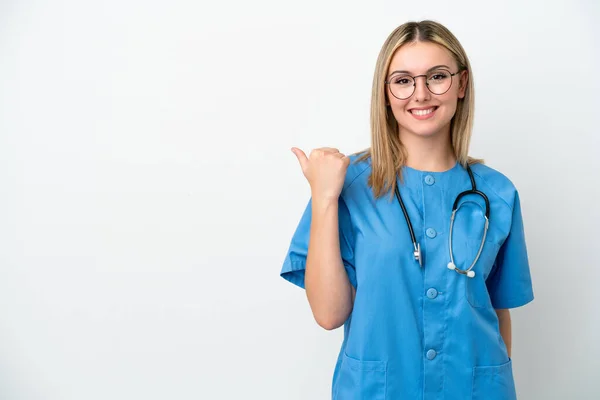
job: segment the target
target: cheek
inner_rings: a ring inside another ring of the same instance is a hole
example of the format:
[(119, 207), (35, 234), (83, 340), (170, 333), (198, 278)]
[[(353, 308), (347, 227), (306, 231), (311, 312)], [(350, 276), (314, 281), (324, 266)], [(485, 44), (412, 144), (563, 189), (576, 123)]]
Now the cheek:
[(452, 88), (450, 91), (441, 96), (437, 96), (437, 100), (443, 108), (444, 118), (450, 118), (455, 114), (458, 98), (458, 93), (456, 89)]
[(456, 110), (457, 104), (457, 98), (455, 97), (451, 97), (445, 101), (444, 104), (444, 108), (445, 108), (444, 112), (447, 117), (448, 118), (452, 118), (454, 115)]
[(405, 124), (410, 121), (411, 116), (405, 111), (405, 103), (403, 102), (399, 102), (398, 99), (395, 103), (392, 99), (391, 103), (391, 111), (395, 118), (397, 122), (401, 125)]
[(389, 105), (388, 107), (397, 119), (402, 119), (407, 117), (406, 113), (405, 108), (406, 107), (408, 102), (405, 100), (400, 100), (390, 95), (388, 98)]

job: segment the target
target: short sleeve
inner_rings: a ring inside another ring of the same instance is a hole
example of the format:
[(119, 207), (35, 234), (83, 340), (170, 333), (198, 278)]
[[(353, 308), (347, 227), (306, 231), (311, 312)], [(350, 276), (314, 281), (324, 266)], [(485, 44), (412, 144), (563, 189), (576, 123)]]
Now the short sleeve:
[(509, 234), (500, 248), (493, 268), (486, 282), (492, 305), (496, 309), (515, 308), (531, 302), (534, 298), (526, 245), (519, 195), (515, 190), (515, 198), (513, 203), (511, 228)]
[[(290, 282), (304, 289), (305, 287), (305, 271), (309, 240), (312, 212), (312, 200), (310, 198), (298, 225), (292, 237), (291, 242), (284, 260), (280, 276)], [(350, 217), (349, 210), (340, 195), (338, 202), (338, 219), (340, 250), (343, 263), (348, 275), (350, 283), (356, 288), (357, 286), (354, 262), (354, 231)]]

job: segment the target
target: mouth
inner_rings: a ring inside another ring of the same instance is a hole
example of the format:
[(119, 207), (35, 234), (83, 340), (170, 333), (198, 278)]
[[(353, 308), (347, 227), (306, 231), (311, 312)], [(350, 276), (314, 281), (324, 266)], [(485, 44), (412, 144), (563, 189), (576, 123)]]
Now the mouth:
[(417, 119), (422, 120), (432, 118), (435, 114), (436, 110), (440, 107), (436, 106), (433, 106), (427, 109), (412, 109), (407, 111), (411, 114), (411, 115)]

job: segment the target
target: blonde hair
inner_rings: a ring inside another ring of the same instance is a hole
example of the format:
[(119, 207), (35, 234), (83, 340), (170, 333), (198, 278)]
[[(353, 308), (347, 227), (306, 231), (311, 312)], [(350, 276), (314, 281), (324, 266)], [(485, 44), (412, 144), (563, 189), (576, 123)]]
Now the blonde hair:
[(458, 162), (465, 168), (468, 164), (483, 163), (483, 160), (469, 157), (468, 152), (473, 127), (474, 107), (474, 96), (473, 77), (470, 64), (465, 51), (455, 36), (445, 27), (437, 22), (428, 20), (417, 22), (407, 22), (396, 28), (388, 37), (381, 48), (377, 61), (373, 80), (370, 117), (371, 137), (371, 147), (355, 154), (360, 156), (356, 162), (371, 158), (372, 171), (368, 179), (368, 184), (372, 189), (376, 198), (381, 197), (387, 191), (393, 199), (397, 175), (402, 181), (401, 170), (407, 159), (407, 152), (400, 140), (397, 121), (391, 111), (386, 105), (385, 78), (395, 51), (405, 44), (417, 42), (429, 42), (438, 44), (449, 50), (461, 70), (467, 69), (469, 75), (465, 95), (462, 99), (458, 99), (456, 111), (450, 123), (450, 131), (452, 147)]

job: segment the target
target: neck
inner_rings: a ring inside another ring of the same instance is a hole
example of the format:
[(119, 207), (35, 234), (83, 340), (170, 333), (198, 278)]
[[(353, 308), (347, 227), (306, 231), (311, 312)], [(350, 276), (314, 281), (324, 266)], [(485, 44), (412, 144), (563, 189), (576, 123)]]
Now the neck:
[(424, 137), (409, 133), (403, 134), (401, 130), (400, 137), (401, 141), (407, 150), (408, 158), (405, 165), (411, 168), (424, 171), (437, 172), (442, 172), (453, 168), (457, 160), (452, 149), (449, 132), (441, 132), (429, 137)]

